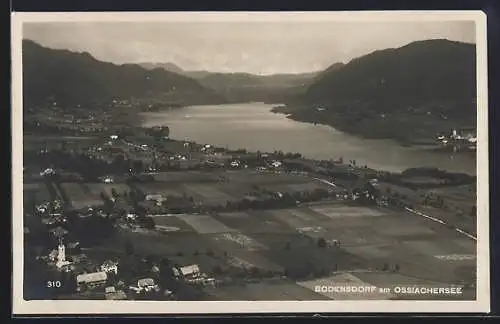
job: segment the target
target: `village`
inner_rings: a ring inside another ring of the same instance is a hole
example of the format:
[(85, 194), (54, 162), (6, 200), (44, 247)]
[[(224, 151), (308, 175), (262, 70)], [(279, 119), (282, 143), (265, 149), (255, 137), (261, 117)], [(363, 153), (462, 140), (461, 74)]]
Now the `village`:
[(474, 151), (478, 150), (477, 149), (477, 137), (471, 132), (462, 131), (458, 131), (453, 128), (449, 134), (437, 134), (436, 141), (445, 147), (451, 147), (455, 153), (456, 152), (462, 149)]
[[(272, 286), (281, 291), (275, 298), (282, 299), (285, 292), (293, 299), (334, 299), (313, 293), (311, 283), (318, 280), (338, 280), (347, 274), (362, 272), (356, 278), (372, 284), (390, 284), (397, 275), (402, 280), (420, 276), (432, 284), (452, 278), (473, 290), (474, 246), (469, 238), (456, 233), (458, 228), (473, 237), (475, 220), (474, 203), (454, 202), (447, 193), (448, 187), (468, 186), (475, 181), (467, 176), (431, 170), (410, 170), (403, 174), (393, 174), (370, 169), (351, 160), (314, 161), (303, 157), (298, 153), (270, 152), (250, 152), (170, 139), (168, 127), (136, 128), (115, 126), (78, 128), (77, 135), (73, 123), (56, 125), (66, 136), (55, 136), (40, 119), (32, 129), (36, 136), (25, 135), (24, 198), (25, 263), (29, 295), (63, 299), (218, 300), (229, 294), (230, 298), (266, 299)], [(230, 296), (231, 287), (261, 287), (251, 296)], [(407, 240), (417, 255), (409, 261), (394, 240)], [(441, 272), (430, 275), (426, 267), (433, 267), (435, 262), (450, 262), (454, 257), (461, 263), (438, 267)], [(444, 236), (461, 243), (445, 249), (439, 242)], [(445, 226), (428, 221), (427, 212), (438, 215)], [(422, 241), (437, 247), (422, 250)]]

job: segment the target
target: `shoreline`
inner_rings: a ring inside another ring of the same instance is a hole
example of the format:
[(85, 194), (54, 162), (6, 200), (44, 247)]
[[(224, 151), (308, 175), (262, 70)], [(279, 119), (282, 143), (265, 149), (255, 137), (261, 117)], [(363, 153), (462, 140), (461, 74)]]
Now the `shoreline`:
[[(393, 140), (398, 144), (404, 147), (411, 147), (428, 151), (436, 151), (442, 154), (448, 153), (446, 148), (440, 147), (427, 143), (413, 143), (411, 144), (397, 141), (391, 138), (371, 137), (367, 137), (357, 134), (346, 132), (347, 134), (364, 139)], [(142, 111), (137, 111), (131, 114), (127, 114), (127, 126), (141, 130), (151, 129), (153, 127), (144, 127), (145, 118)], [(233, 152), (244, 151), (248, 154), (256, 154), (257, 150), (253, 152), (245, 148), (229, 148), (222, 146), (218, 146), (211, 143), (205, 143), (211, 145), (212, 147), (227, 151)], [(370, 169), (368, 165), (368, 169), (378, 172), (394, 174), (400, 174), (408, 169), (427, 169), (430, 167), (409, 167), (398, 172), (392, 171)], [(459, 174), (465, 174), (471, 176), (476, 176), (475, 172), (467, 172), (463, 171), (457, 172), (444, 169), (438, 169), (448, 173)], [(301, 158), (307, 161), (312, 161), (317, 163), (324, 160), (311, 157), (304, 156)], [(186, 142), (186, 140), (173, 138), (171, 136), (168, 140), (180, 143)], [(205, 145), (188, 138), (187, 142), (199, 146)], [(287, 114), (283, 112), (276, 112), (274, 106), (270, 111), (274, 113)], [(298, 122), (307, 122), (291, 118), (290, 115), (286, 117)], [(334, 126), (324, 123), (320, 124), (338, 129), (334, 127)], [(261, 151), (262, 154), (272, 154), (272, 152), (265, 152)], [(163, 126), (168, 126), (168, 122), (165, 122)], [(124, 125), (119, 123), (115, 126), (122, 126)], [(470, 152), (462, 152), (462, 154), (467, 154)], [(288, 153), (297, 153), (295, 152), (285, 152)], [(477, 153), (473, 152), (474, 156)], [(348, 157), (343, 157), (348, 160)], [(344, 132), (346, 131), (340, 130), (338, 130)]]
[[(412, 147), (419, 148), (426, 150), (441, 152), (446, 153), (450, 151), (450, 148), (439, 146), (434, 139), (429, 138), (413, 139), (408, 139), (408, 136), (392, 136), (366, 131), (360, 131), (364, 128), (357, 128), (358, 132), (354, 131), (350, 128), (345, 126), (345, 123), (332, 123), (319, 118), (319, 116), (304, 116), (299, 113), (302, 111), (295, 108), (281, 105), (273, 107), (270, 111), (273, 113), (284, 115), (288, 119), (298, 122), (331, 127), (337, 130), (361, 139), (372, 140), (391, 140), (403, 147)], [(476, 151), (466, 150), (458, 151), (462, 154), (471, 154), (476, 155)]]

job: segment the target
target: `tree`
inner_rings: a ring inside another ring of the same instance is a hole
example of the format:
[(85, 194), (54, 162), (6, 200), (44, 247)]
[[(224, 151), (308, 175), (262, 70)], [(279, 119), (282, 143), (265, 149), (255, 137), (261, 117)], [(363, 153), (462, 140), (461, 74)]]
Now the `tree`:
[(255, 277), (259, 277), (261, 273), (260, 274), (260, 269), (257, 267), (254, 266), (250, 268), (250, 274)]
[(222, 274), (223, 271), (221, 267), (219, 266), (221, 265), (215, 265), (213, 268), (212, 272), (215, 274)]
[(325, 238), (321, 237), (322, 238), (319, 238), (317, 242), (317, 246), (321, 248), (325, 248), (327, 246), (327, 242), (326, 242)]
[(470, 216), (474, 217), (475, 216), (477, 215), (477, 206), (475, 205), (473, 205), (470, 212)]
[(128, 239), (125, 243), (125, 252), (127, 255), (131, 255), (134, 254), (135, 250), (133, 245), (131, 241), (129, 240)]

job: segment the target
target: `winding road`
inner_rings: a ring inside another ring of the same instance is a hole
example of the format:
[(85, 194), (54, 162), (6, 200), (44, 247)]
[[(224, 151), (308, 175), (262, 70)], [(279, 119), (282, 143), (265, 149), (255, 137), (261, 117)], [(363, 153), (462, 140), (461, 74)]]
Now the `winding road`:
[[(414, 215), (420, 216), (428, 219), (432, 221), (446, 226), (450, 226), (452, 224), (449, 224), (442, 220), (425, 214), (419, 211), (406, 207), (405, 208), (406, 211), (413, 214)], [(467, 232), (462, 229), (455, 227), (454, 227), (456, 232), (457, 232), (466, 236), (471, 239), (477, 241), (477, 237)], [(338, 187), (337, 185), (333, 183), (323, 179), (312, 177), (313, 180), (316, 180), (324, 183), (329, 185), (333, 187)]]

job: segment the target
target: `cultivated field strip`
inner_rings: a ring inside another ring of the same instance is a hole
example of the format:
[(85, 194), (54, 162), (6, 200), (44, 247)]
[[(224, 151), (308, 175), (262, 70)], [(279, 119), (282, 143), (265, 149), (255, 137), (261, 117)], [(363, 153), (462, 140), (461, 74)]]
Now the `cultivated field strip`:
[(362, 217), (381, 216), (386, 215), (382, 212), (372, 208), (360, 207), (348, 206), (330, 205), (328, 206), (313, 206), (310, 208), (314, 211), (331, 218), (346, 217)]
[(223, 192), (217, 189), (215, 185), (193, 184), (187, 184), (183, 186), (188, 194), (193, 194), (200, 197), (200, 199), (209, 204), (224, 203), (228, 201), (234, 200), (234, 197)]
[(324, 300), (328, 300), (328, 298), (296, 284), (292, 282), (263, 282), (259, 283), (249, 283), (242, 287), (237, 286), (223, 287), (219, 287), (209, 292), (218, 298), (216, 300), (225, 300), (260, 301), (264, 300), (273, 301), (295, 301)]
[(48, 201), (51, 199), (51, 195), (49, 189), (45, 183), (37, 183), (33, 184), (24, 184), (23, 189), (24, 202), (33, 202), (36, 204), (40, 204)]
[(98, 194), (91, 191), (85, 184), (75, 183), (62, 183), (61, 186), (62, 189), (69, 198), (71, 202), (73, 208), (78, 209), (84, 208), (90, 206), (102, 204), (102, 200)]
[(231, 228), (227, 226), (221, 222), (208, 215), (195, 215), (184, 214), (175, 217), (177, 217), (185, 222), (194, 229), (197, 233), (202, 234), (209, 234), (230, 233), (237, 232), (236, 230)]

